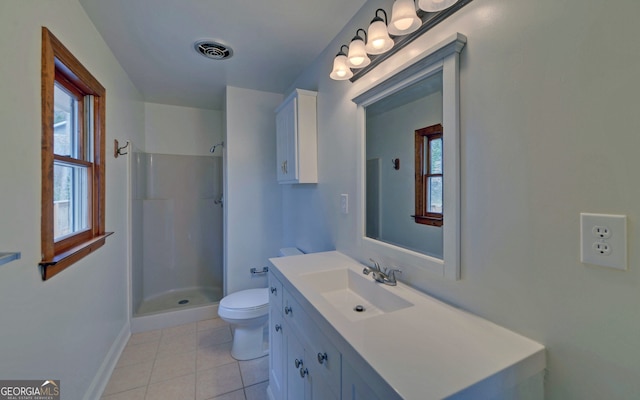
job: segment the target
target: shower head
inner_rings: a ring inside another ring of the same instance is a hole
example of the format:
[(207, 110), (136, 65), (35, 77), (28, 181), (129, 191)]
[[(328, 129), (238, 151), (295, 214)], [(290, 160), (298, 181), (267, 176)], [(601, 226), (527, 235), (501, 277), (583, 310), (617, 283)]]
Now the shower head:
[(220, 146), (220, 147), (224, 147), (224, 142), (225, 141), (221, 142), (212, 146), (210, 149), (210, 152), (213, 153), (215, 152), (216, 148)]

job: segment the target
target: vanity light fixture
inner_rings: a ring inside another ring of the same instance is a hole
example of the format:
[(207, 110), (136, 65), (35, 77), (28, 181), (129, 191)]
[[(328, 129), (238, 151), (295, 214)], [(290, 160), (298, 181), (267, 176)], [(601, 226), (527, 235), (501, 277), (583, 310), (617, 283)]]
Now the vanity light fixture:
[[(394, 45), (394, 41), (390, 37), (387, 30), (388, 21), (386, 12), (380, 8), (376, 10), (375, 17), (371, 22), (368, 29), (367, 42), (365, 46), (365, 49), (368, 54), (375, 55), (384, 53), (391, 49)], [(384, 20), (377, 14), (381, 11), (384, 15)]]
[(458, 0), (419, 0), (418, 5), (421, 10), (428, 12), (438, 12), (446, 9), (454, 5)]
[(398, 36), (406, 35), (415, 31), (421, 26), (422, 22), (420, 18), (418, 17), (414, 0), (395, 0), (392, 7), (391, 22), (389, 23), (388, 32), (393, 35)]
[[(356, 35), (352, 40), (349, 46), (348, 54), (347, 59), (347, 65), (351, 68), (361, 68), (366, 66), (370, 64), (371, 60), (369, 58), (365, 49), (365, 42), (367, 39), (367, 34), (365, 30), (361, 28), (356, 31)], [(360, 31), (362, 31), (364, 35), (364, 40), (359, 34)]]
[[(329, 78), (336, 80), (348, 80), (355, 81), (426, 32), (474, 0), (418, 0), (418, 10), (415, 0), (395, 0), (392, 6), (391, 20), (389, 21), (385, 10), (381, 8), (377, 9), (367, 31), (358, 28), (349, 46), (342, 45), (339, 52), (334, 59), (333, 68)], [(380, 11), (384, 15), (384, 19), (380, 16)], [(364, 40), (360, 32), (361, 30), (364, 35)], [(342, 50), (347, 46), (347, 51)]]
[(340, 51), (336, 56), (334, 60), (333, 69), (329, 77), (335, 80), (345, 80), (350, 79), (353, 75), (353, 73), (347, 64), (348, 59), (346, 53), (342, 49), (347, 46), (342, 44)]

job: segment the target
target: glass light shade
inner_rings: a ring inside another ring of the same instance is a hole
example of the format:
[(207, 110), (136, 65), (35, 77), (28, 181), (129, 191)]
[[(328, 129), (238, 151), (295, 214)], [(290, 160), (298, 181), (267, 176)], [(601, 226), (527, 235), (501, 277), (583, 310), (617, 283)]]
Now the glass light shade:
[(370, 64), (371, 61), (367, 55), (365, 48), (365, 42), (361, 39), (355, 39), (350, 42), (349, 49), (347, 59), (347, 66), (354, 68), (362, 68)]
[(420, 27), (422, 23), (421, 19), (417, 15), (414, 0), (396, 0), (392, 7), (392, 13), (391, 22), (389, 23), (388, 32), (393, 35), (398, 36), (405, 35), (414, 32)]
[(353, 72), (351, 70), (347, 65), (347, 56), (343, 53), (337, 55), (334, 60), (333, 70), (330, 75), (330, 78), (336, 80), (348, 80), (353, 76)]
[(459, 0), (419, 0), (419, 8), (427, 12), (438, 12), (450, 7), (455, 4)]
[(394, 41), (389, 36), (386, 24), (380, 19), (371, 23), (368, 29), (368, 41), (365, 47), (366, 52), (369, 54), (375, 55), (384, 53), (391, 49), (394, 45)]

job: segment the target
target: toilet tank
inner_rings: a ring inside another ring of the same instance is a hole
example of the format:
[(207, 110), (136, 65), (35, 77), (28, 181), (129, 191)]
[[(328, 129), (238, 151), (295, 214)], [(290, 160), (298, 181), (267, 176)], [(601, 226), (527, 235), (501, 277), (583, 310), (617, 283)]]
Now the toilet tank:
[(287, 247), (285, 248), (281, 248), (279, 251), (279, 257), (283, 257), (296, 255), (300, 255), (304, 254), (303, 252), (298, 249), (294, 247)]

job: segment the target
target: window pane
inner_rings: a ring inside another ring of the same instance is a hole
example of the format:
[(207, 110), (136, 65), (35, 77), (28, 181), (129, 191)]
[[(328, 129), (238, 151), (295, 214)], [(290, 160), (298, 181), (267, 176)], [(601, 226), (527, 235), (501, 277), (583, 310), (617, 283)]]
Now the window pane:
[(56, 82), (54, 89), (54, 153), (58, 155), (68, 156), (78, 158), (77, 150), (78, 144), (78, 139), (77, 100), (72, 96), (62, 87)]
[(438, 213), (442, 213), (442, 176), (436, 177), (428, 177), (428, 197), (427, 212)]
[(435, 139), (430, 141), (431, 163), (431, 174), (442, 174), (442, 139)]
[(58, 240), (66, 236), (85, 230), (89, 228), (89, 210), (90, 206), (88, 184), (88, 168), (83, 166), (79, 166), (55, 162), (54, 165), (54, 240)]

